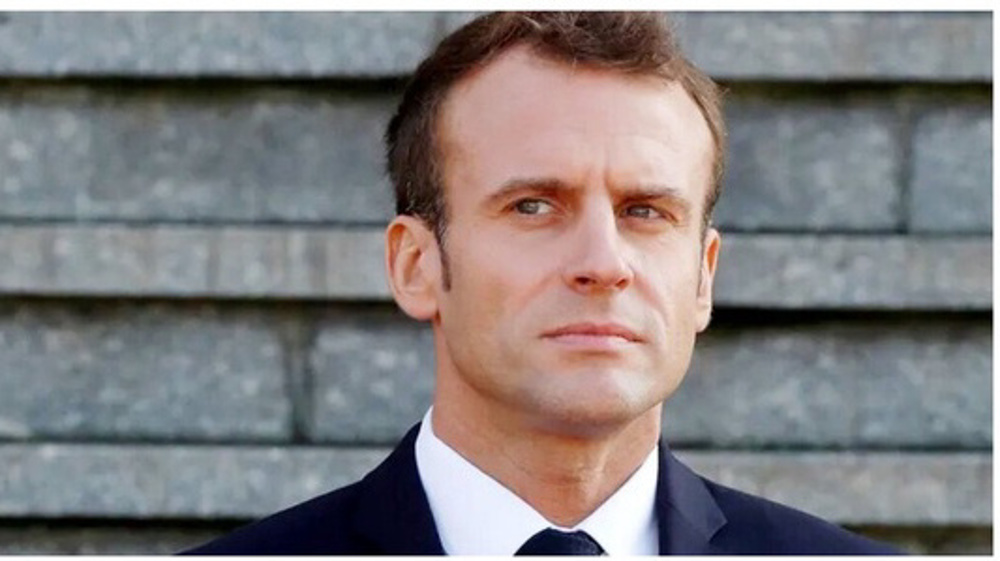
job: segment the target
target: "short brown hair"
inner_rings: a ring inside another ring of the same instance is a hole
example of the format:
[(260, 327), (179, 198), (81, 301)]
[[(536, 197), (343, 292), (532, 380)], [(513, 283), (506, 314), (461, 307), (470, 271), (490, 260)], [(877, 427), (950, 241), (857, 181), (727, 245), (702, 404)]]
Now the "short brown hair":
[(722, 113), (722, 95), (717, 85), (682, 56), (664, 14), (641, 12), (501, 12), (480, 16), (445, 38), (418, 67), (408, 83), (397, 111), (389, 124), (386, 135), (388, 171), (396, 193), (396, 213), (419, 217), (433, 229), (439, 243), (443, 244), (447, 227), (447, 210), (445, 204), (437, 126), (443, 101), (453, 86), (475, 69), (482, 68), (504, 51), (516, 45), (527, 45), (538, 55), (562, 62), (612, 70), (626, 74), (651, 75), (678, 82), (698, 106), (710, 129), (715, 147), (713, 162), (713, 183), (710, 187), (702, 220), (703, 230), (707, 225), (719, 193), (724, 168), (726, 131)]

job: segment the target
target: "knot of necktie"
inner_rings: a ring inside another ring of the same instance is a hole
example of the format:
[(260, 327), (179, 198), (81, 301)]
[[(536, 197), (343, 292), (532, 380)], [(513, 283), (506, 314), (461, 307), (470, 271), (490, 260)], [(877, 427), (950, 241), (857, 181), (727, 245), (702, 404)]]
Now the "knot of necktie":
[(514, 554), (518, 556), (541, 555), (604, 555), (605, 551), (590, 535), (583, 531), (563, 532), (552, 528), (548, 528), (537, 533), (526, 541)]

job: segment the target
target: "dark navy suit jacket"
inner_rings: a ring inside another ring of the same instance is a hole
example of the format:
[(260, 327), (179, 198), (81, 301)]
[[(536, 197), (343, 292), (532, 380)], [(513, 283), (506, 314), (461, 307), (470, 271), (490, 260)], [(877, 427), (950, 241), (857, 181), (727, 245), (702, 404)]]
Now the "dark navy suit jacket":
[[(411, 430), (387, 459), (361, 481), (318, 497), (261, 520), (185, 553), (207, 555), (235, 555), (256, 554), (279, 555), (319, 554), (440, 555), (443, 551), (417, 469), (414, 448), (419, 424)], [(895, 549), (852, 533), (802, 512), (716, 484), (700, 477), (675, 458), (666, 447), (660, 446), (660, 470), (655, 507), (659, 525), (660, 554), (898, 554)]]

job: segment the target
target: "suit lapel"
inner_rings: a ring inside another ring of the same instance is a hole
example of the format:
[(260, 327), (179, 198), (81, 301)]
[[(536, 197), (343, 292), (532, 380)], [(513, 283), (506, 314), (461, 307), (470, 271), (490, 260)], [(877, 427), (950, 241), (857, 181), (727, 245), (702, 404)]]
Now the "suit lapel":
[(355, 530), (365, 537), (374, 547), (376, 553), (391, 555), (413, 554), (418, 555), (440, 555), (444, 554), (429, 505), (420, 480), (416, 464), (414, 446), (420, 424), (412, 428), (386, 460), (364, 478), (361, 483), (359, 506), (355, 520)]
[(656, 507), (659, 529), (660, 555), (703, 554), (716, 552), (710, 541), (717, 531), (726, 524), (726, 518), (700, 477), (674, 457), (665, 443), (660, 443), (660, 470), (657, 486)]

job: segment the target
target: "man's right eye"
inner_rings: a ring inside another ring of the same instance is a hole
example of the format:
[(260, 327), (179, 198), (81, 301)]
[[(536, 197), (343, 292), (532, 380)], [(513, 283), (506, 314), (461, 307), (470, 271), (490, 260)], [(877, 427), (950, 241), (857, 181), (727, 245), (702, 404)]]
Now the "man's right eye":
[(514, 210), (520, 214), (529, 215), (543, 215), (552, 213), (554, 211), (554, 207), (549, 203), (543, 200), (537, 199), (524, 199), (516, 202), (513, 206)]

